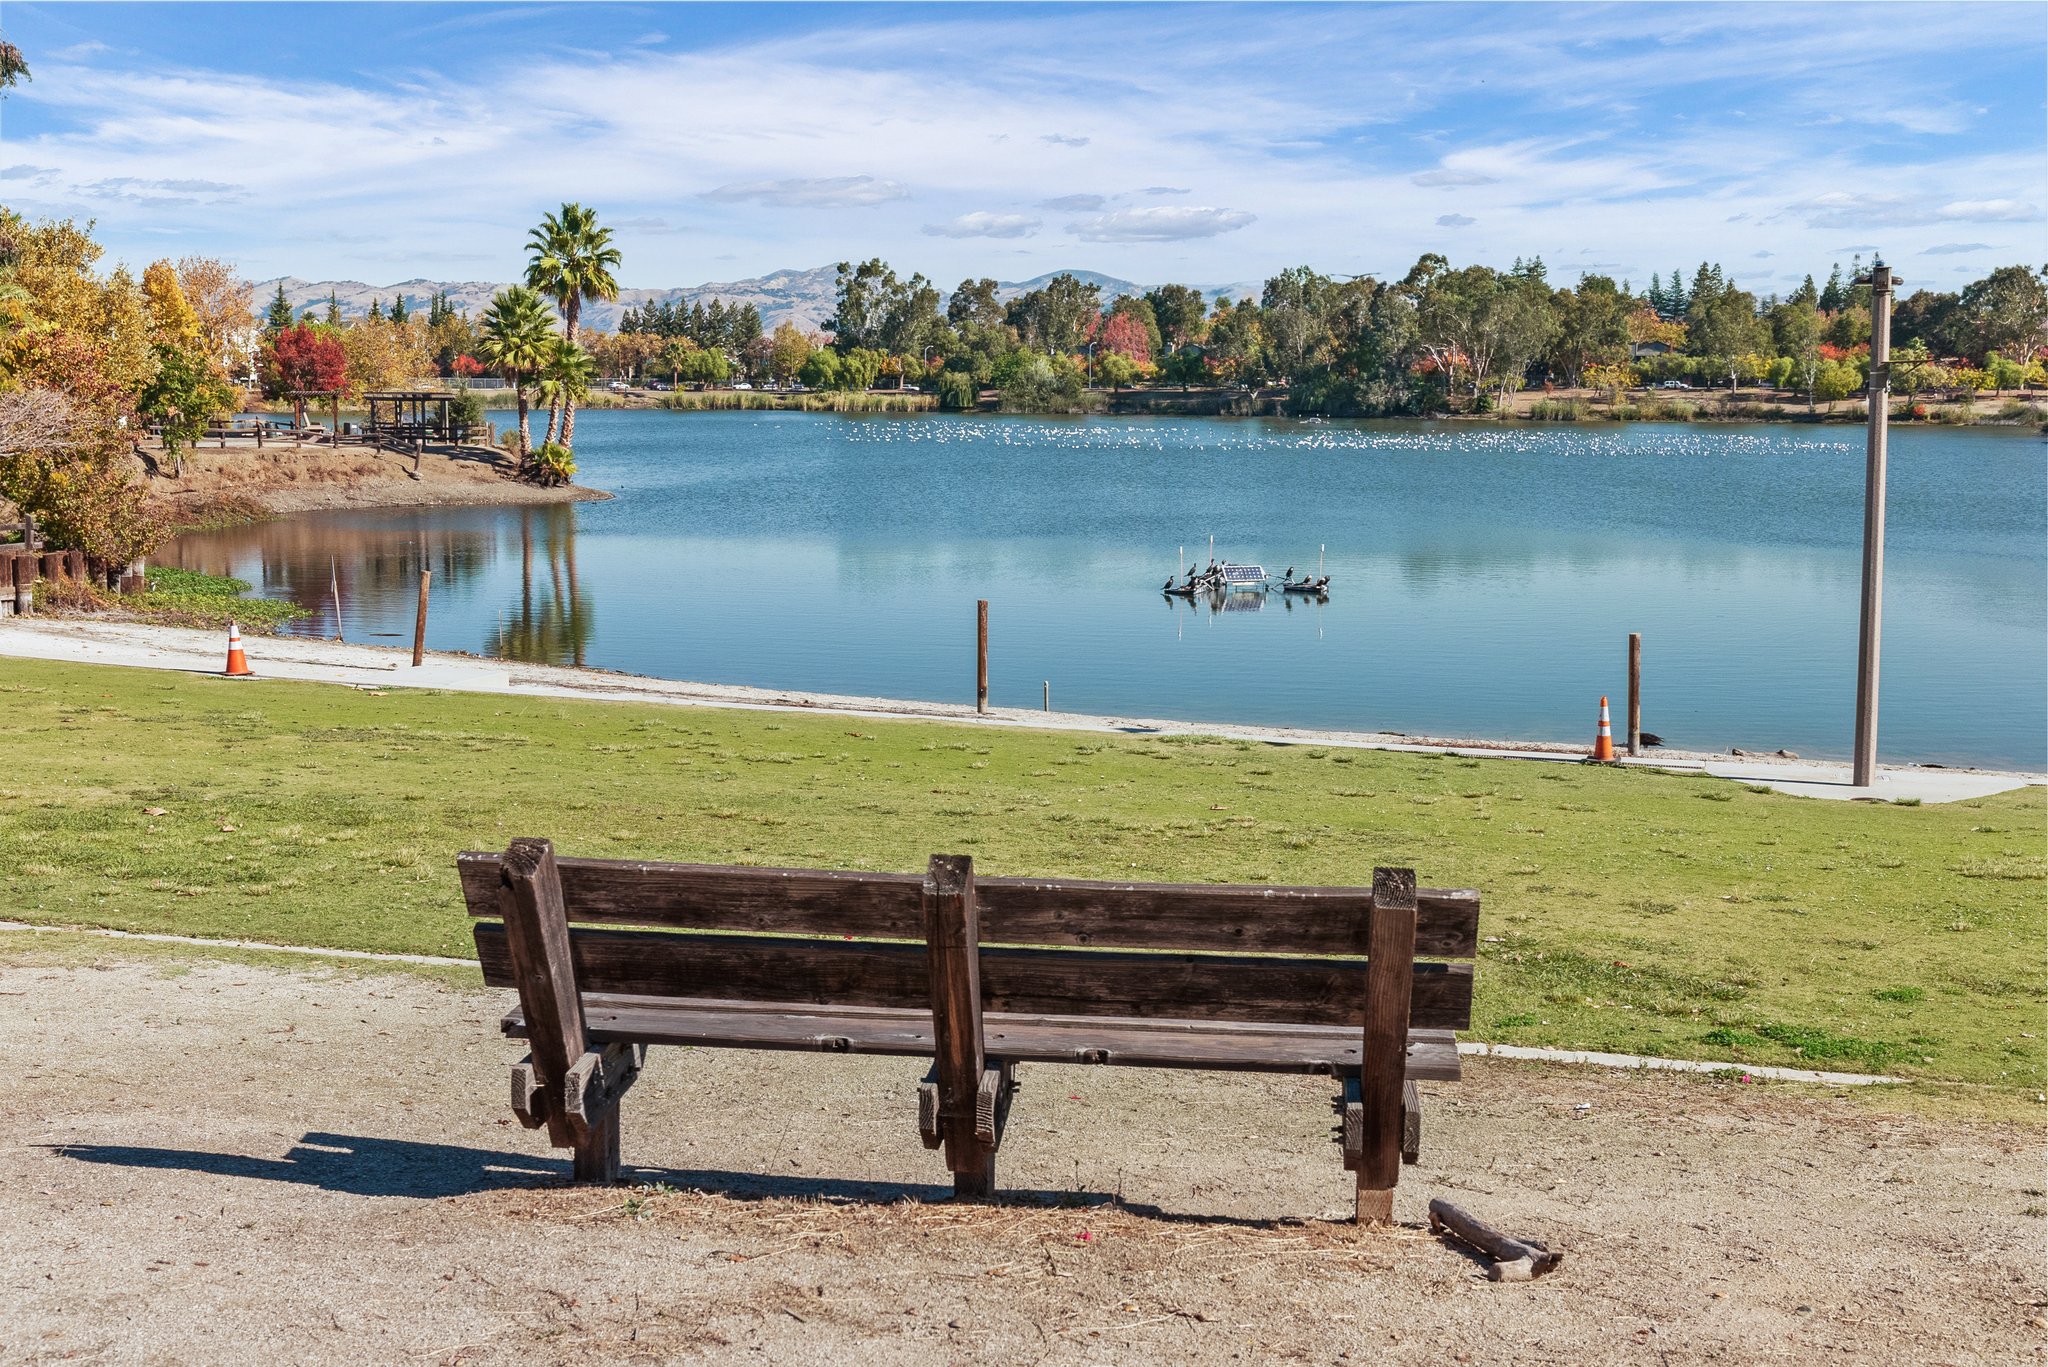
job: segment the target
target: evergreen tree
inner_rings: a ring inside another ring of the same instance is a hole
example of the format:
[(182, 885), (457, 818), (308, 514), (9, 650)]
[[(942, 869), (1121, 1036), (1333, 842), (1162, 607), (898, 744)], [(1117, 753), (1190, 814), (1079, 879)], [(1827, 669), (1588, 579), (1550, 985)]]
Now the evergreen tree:
[(1818, 306), (1819, 293), (1810, 273), (1805, 276), (1801, 286), (1790, 295), (1787, 302), (1796, 305)]
[(1691, 298), (1684, 285), (1679, 270), (1674, 268), (1669, 279), (1666, 301), (1670, 311), (1666, 316), (1672, 318), (1682, 317), (1690, 307)]
[(1838, 263), (1834, 264), (1827, 282), (1817, 298), (1821, 312), (1830, 313), (1839, 312), (1847, 303), (1848, 295), (1843, 285), (1841, 269)]
[(327, 304), (325, 321), (328, 325), (338, 327), (342, 322), (342, 315), (337, 294), (331, 289)]
[(266, 329), (272, 333), (280, 333), (293, 327), (294, 317), (292, 308), (287, 299), (283, 285), (279, 283), (266, 315)]
[(637, 310), (629, 306), (622, 314), (619, 325), (619, 332), (624, 333), (637, 333), (642, 331), (640, 316)]
[(390, 321), (397, 323), (404, 323), (408, 316), (404, 296), (401, 294), (394, 299), (394, 303), (389, 314)]
[(373, 297), (367, 316), (368, 320), (374, 322), (383, 320), (383, 313), (380, 299)]

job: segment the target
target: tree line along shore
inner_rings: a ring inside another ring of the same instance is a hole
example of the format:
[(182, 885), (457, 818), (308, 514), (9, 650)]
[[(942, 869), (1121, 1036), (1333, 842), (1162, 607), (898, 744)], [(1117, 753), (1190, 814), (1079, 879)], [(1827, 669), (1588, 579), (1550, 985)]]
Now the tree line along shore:
[[(308, 394), (336, 404), (429, 382), (449, 390), (460, 427), (481, 427), (491, 398), (476, 382), (503, 382), (517, 418), (500, 437), (510, 475), (542, 487), (572, 479), (577, 409), (594, 405), (878, 411), (1132, 412), (1357, 417), (1742, 419), (1833, 416), (1867, 381), (1871, 317), (1860, 265), (1761, 299), (1712, 263), (1637, 287), (1599, 274), (1556, 285), (1539, 257), (1499, 270), (1425, 254), (1400, 279), (1340, 278), (1300, 266), (1274, 274), (1253, 297), (1215, 299), (1180, 283), (1106, 299), (1098, 285), (1067, 273), (1009, 299), (993, 279), (966, 279), (950, 292), (877, 259), (839, 264), (833, 318), (815, 332), (786, 322), (766, 333), (758, 309), (715, 300), (629, 309), (610, 333), (580, 326), (585, 301), (617, 299), (622, 254), (595, 209), (566, 203), (528, 232), (523, 282), (499, 291), (478, 319), (434, 296), (422, 310), (400, 297), (348, 319), (334, 300), (296, 314), (281, 292), (262, 311), (232, 264), (200, 256), (104, 269), (90, 225), (0, 212), (0, 497), (53, 544), (121, 564), (147, 554), (174, 524), (136, 457), (145, 433), (177, 458), (213, 427), (252, 406), (293, 407)], [(1897, 303), (1891, 376), (1900, 418), (2039, 423), (2048, 335), (2048, 275), (2007, 265), (1953, 293), (1919, 290)]]

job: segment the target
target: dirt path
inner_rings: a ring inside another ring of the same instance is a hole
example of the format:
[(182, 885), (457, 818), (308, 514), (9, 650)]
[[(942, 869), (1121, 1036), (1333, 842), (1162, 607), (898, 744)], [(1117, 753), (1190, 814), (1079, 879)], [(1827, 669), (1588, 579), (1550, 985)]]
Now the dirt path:
[[(984, 1210), (940, 1204), (942, 1164), (914, 1140), (915, 1063), (817, 1056), (659, 1051), (626, 1106), (625, 1152), (640, 1192), (566, 1188), (564, 1163), (508, 1118), (498, 997), (398, 975), (300, 975), (234, 964), (107, 962), (93, 968), (24, 963), (0, 969), (0, 1024), (14, 1080), (0, 1130), (0, 1362), (803, 1362), (807, 1363), (1360, 1362), (1666, 1363), (1787, 1361), (1985, 1363), (2040, 1360), (2045, 1326), (2040, 1131), (1877, 1118), (1818, 1092), (1477, 1062), (1461, 1085), (1432, 1087), (1423, 1162), (1404, 1175), (1397, 1231), (1359, 1234), (1340, 1224), (1349, 1188), (1329, 1136), (1325, 1082), (1043, 1066), (1026, 1070), (1000, 1175), (1034, 1202)], [(1532, 1285), (1498, 1285), (1416, 1226), (1437, 1193), (1569, 1252), (1562, 1272)]]

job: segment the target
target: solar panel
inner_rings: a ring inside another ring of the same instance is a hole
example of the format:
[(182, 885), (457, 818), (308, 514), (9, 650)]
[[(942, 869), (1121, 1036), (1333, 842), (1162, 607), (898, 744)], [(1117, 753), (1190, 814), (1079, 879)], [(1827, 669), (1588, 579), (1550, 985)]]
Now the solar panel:
[(1233, 565), (1223, 567), (1223, 580), (1229, 584), (1250, 584), (1264, 581), (1267, 576), (1262, 566), (1254, 565)]

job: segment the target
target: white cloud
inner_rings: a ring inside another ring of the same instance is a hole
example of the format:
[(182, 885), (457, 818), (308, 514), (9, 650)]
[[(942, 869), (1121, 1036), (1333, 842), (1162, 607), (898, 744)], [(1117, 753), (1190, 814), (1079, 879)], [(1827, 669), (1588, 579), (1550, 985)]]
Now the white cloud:
[(1808, 227), (1819, 229), (1866, 227), (1912, 227), (1957, 222), (2033, 222), (2043, 217), (2037, 205), (2008, 198), (1986, 199), (1957, 199), (1938, 203), (1935, 196), (1918, 194), (1833, 191), (1788, 206), (1788, 213), (1805, 217)]
[(1991, 244), (1971, 242), (1969, 243), (1946, 243), (1931, 246), (1921, 249), (1921, 255), (1960, 255), (1992, 250)]
[(1256, 216), (1246, 211), (1208, 207), (1161, 206), (1157, 207), (1119, 209), (1070, 226), (1069, 230), (1085, 242), (1163, 242), (1207, 238), (1242, 229), (1256, 221)]
[(1050, 210), (1066, 212), (1094, 212), (1106, 207), (1107, 201), (1104, 196), (1093, 194), (1071, 194), (1042, 201), (1040, 207)]
[(1466, 215), (1454, 213), (1440, 216), (1435, 220), (1438, 226), (1449, 227), (1465, 227), (1476, 223), (1476, 219)]
[(922, 230), (925, 235), (952, 238), (978, 237), (1008, 239), (1033, 236), (1041, 225), (1041, 220), (1022, 214), (1000, 214), (984, 211), (978, 211), (961, 215), (945, 223), (925, 225)]
[(1427, 188), (1444, 187), (1471, 187), (1499, 183), (1499, 177), (1475, 170), (1460, 170), (1443, 167), (1410, 176), (1411, 184)]
[(1056, 134), (1041, 135), (1041, 141), (1047, 144), (1075, 148), (1087, 147), (1093, 139), (1083, 136)]
[(796, 178), (727, 184), (705, 192), (702, 197), (711, 201), (728, 203), (751, 202), (778, 207), (807, 208), (867, 207), (909, 197), (903, 183), (867, 175), (852, 176)]
[(1170, 186), (1157, 185), (1144, 188), (1143, 193), (1148, 196), (1158, 197), (1181, 196), (1192, 193), (1192, 189)]

